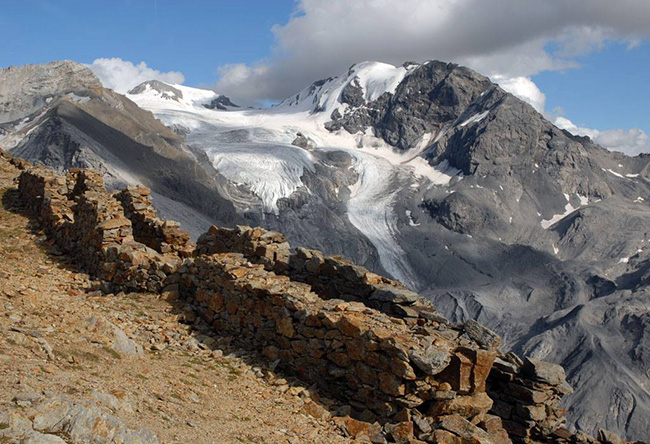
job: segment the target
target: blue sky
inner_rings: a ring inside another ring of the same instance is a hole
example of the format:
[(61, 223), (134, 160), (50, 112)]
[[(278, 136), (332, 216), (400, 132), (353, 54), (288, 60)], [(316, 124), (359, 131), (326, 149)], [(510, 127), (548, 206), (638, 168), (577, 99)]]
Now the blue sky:
[(40, 63), (61, 59), (68, 59), (88, 63), (100, 57), (116, 57), (135, 62), (145, 61), (149, 66), (161, 71), (182, 71), (189, 85), (215, 83), (215, 68), (226, 63), (255, 61), (268, 55), (273, 39), (271, 29), (274, 24), (286, 22), (295, 6), (293, 0), (225, 0), (221, 1), (121, 0), (61, 0), (47, 1), (25, 0), (0, 0), (0, 66)]
[(650, 45), (646, 43), (628, 50), (627, 45), (609, 43), (602, 49), (579, 59), (580, 67), (563, 71), (548, 71), (531, 77), (546, 96), (546, 107), (551, 110), (558, 106), (579, 125), (585, 125), (594, 128), (615, 128), (636, 127), (641, 128), (650, 134)]
[(611, 135), (632, 150), (650, 150), (650, 94), (647, 82), (650, 65), (650, 3), (646, 0), (624, 0), (616, 4), (599, 0), (545, 0), (463, 0), (455, 3), (444, 0), (403, 0), (394, 3), (381, 0), (151, 0), (0, 0), (0, 66), (70, 59), (89, 64), (100, 58), (114, 58), (103, 65), (101, 79), (111, 78), (111, 70), (122, 74), (113, 77), (115, 90), (126, 81), (139, 81), (141, 76), (157, 76), (166, 81), (182, 81), (191, 86), (212, 87), (245, 103), (260, 103), (282, 99), (315, 80), (342, 72), (354, 61), (373, 60), (397, 63), (407, 60), (421, 61), (434, 58), (462, 63), (494, 78), (501, 76), (515, 94), (526, 98), (551, 119), (565, 116), (564, 126), (575, 132), (588, 134), (605, 145), (604, 130), (624, 132)]

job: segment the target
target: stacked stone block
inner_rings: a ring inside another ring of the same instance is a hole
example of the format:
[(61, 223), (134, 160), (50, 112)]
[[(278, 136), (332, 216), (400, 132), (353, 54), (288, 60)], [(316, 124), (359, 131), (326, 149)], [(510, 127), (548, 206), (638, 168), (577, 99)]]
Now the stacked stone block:
[(573, 392), (572, 388), (567, 384), (564, 370), (561, 366), (528, 358), (521, 359), (516, 355), (509, 353), (502, 359), (497, 359), (488, 380), (488, 392), (494, 401), (492, 413), (502, 418), (504, 426), (515, 442), (529, 444), (540, 442), (572, 442), (573, 436), (566, 428), (565, 409), (561, 408), (562, 399)]
[(174, 221), (167, 221), (157, 218), (150, 197), (150, 190), (141, 186), (128, 186), (123, 190), (114, 195), (122, 204), (126, 217), (131, 221), (135, 240), (161, 253), (169, 253), (174, 252), (183, 257), (190, 257), (195, 249), (188, 232), (180, 229), (180, 224)]
[(39, 166), (24, 170), (19, 177), (19, 192), (30, 213), (36, 217), (49, 237), (55, 240), (59, 248), (73, 256), (82, 267), (105, 282), (106, 287), (118, 289), (160, 291), (168, 285), (181, 261), (177, 255), (162, 255), (134, 240), (130, 220), (126, 218), (121, 204), (104, 189), (101, 176), (91, 171), (73, 170), (63, 177)]
[(264, 265), (267, 270), (274, 270), (276, 263), (285, 263), (289, 260), (290, 252), (290, 246), (285, 237), (279, 232), (266, 230), (262, 228), (253, 228), (246, 226), (238, 226), (233, 229), (211, 226), (208, 231), (197, 239), (196, 255), (207, 255), (230, 252), (241, 253), (251, 262)]

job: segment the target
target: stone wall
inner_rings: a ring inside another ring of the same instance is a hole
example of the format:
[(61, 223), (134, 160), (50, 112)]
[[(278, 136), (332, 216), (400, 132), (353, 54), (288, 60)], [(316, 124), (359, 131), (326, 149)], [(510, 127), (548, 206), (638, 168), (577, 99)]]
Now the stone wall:
[(233, 229), (211, 226), (208, 231), (199, 237), (196, 248), (196, 255), (209, 255), (217, 253), (234, 252), (243, 254), (250, 262), (264, 265), (267, 270), (274, 270), (276, 263), (286, 263), (290, 255), (290, 246), (285, 237), (279, 232), (266, 230), (262, 228), (253, 228), (246, 226), (238, 226)]
[(195, 247), (190, 240), (189, 233), (180, 229), (180, 224), (174, 221), (167, 221), (157, 218), (150, 197), (150, 190), (141, 186), (129, 186), (120, 192), (116, 193), (115, 197), (121, 202), (124, 209), (125, 216), (131, 221), (135, 240), (161, 253), (167, 253), (174, 252), (183, 257), (189, 257), (193, 254)]
[(544, 442), (552, 437), (557, 441), (564, 439), (569, 440), (573, 436), (566, 428), (565, 409), (561, 408), (562, 399), (573, 392), (572, 388), (566, 383), (564, 370), (561, 366), (528, 358), (521, 359), (516, 355), (509, 353), (502, 359), (497, 359), (490, 373), (487, 390), (494, 402), (491, 412), (503, 419), (504, 426), (508, 432), (516, 441), (528, 443)]
[[(487, 381), (490, 398), (495, 401), (489, 413), (504, 420), (504, 426), (514, 441), (522, 443), (543, 442), (569, 442), (576, 437), (566, 429), (565, 410), (561, 408), (562, 398), (572, 391), (560, 366), (528, 359), (522, 360), (512, 354), (504, 355), (497, 350), (500, 337), (476, 321), (470, 320), (464, 324), (452, 326), (430, 303), (398, 282), (375, 274), (366, 269), (338, 256), (327, 256), (318, 251), (299, 247), (292, 253), (285, 238), (278, 233), (243, 226), (233, 230), (213, 227), (197, 243), (197, 256), (220, 252), (235, 251), (242, 254), (250, 263), (260, 264), (266, 269), (288, 277), (292, 281), (308, 284), (310, 289), (322, 299), (356, 303), (402, 321), (407, 327), (425, 329), (430, 336), (432, 329), (441, 326), (473, 341), (475, 348), (454, 350), (452, 359), (454, 367), (438, 377), (449, 378), (454, 390), (464, 394), (471, 385), (469, 378), (458, 378), (470, 372), (457, 372), (464, 366), (471, 367), (477, 361), (478, 355), (495, 353), (496, 363), (492, 368)], [(545, 378), (534, 370), (543, 368), (546, 374), (553, 373), (553, 379)], [(436, 413), (432, 407), (427, 413)]]
[(335, 298), (351, 302), (361, 302), (384, 313), (400, 317), (409, 325), (422, 324), (432, 321), (436, 322), (449, 323), (446, 319), (433, 309), (433, 305), (427, 300), (409, 290), (401, 283), (376, 274), (339, 256), (327, 256), (319, 251), (299, 247), (292, 253), (288, 241), (278, 232), (244, 226), (239, 226), (235, 229), (229, 229), (212, 226), (197, 242), (196, 255), (229, 252), (242, 253), (250, 262), (263, 265), (266, 269), (289, 277), (295, 281), (309, 284), (314, 292), (326, 299)]
[[(461, 439), (479, 443), (508, 443), (509, 439), (496, 416), (487, 414), (493, 403), (485, 391), (485, 383), (497, 351), (484, 350), (461, 330), (439, 323), (432, 323), (426, 328), (405, 323), (358, 302), (346, 302), (336, 298), (324, 299), (312, 291), (310, 286), (266, 270), (263, 265), (251, 264), (242, 254), (222, 253), (211, 255), (202, 255), (181, 268), (180, 295), (203, 304), (199, 311), (220, 331), (226, 331), (241, 338), (246, 338), (271, 361), (277, 360), (282, 368), (306, 381), (316, 384), (350, 406), (352, 416), (370, 422), (390, 423), (411, 430), (422, 439), (431, 442), (438, 442), (443, 436), (450, 440)], [(436, 439), (430, 433), (440, 425)]]
[(107, 288), (116, 289), (160, 291), (168, 284), (168, 275), (172, 275), (182, 260), (176, 255), (163, 255), (134, 240), (130, 220), (126, 218), (121, 204), (104, 189), (101, 176), (87, 171), (71, 171), (65, 176), (57, 175), (42, 167), (26, 168), (19, 177), (19, 193), (32, 215), (36, 217), (45, 231), (63, 251), (73, 256), (83, 268), (104, 281)]
[[(65, 177), (21, 161), (15, 163), (20, 168), (19, 193), (24, 205), (58, 247), (75, 258), (80, 265), (104, 282), (106, 290), (120, 289), (176, 292), (196, 307), (203, 318), (217, 329), (241, 338), (282, 369), (316, 385), (346, 404), (352, 417), (372, 424), (398, 443), (507, 444), (511, 439), (518, 443), (597, 443), (593, 438), (567, 431), (561, 399), (571, 391), (559, 366), (499, 352), (499, 337), (476, 321), (453, 325), (434, 309), (432, 304), (393, 280), (382, 277), (344, 259), (300, 247), (293, 252), (281, 233), (243, 226), (232, 229), (212, 227), (199, 240), (193, 253), (189, 237), (176, 224), (157, 220), (146, 189), (134, 186), (112, 195), (105, 190), (99, 174), (73, 169)], [(359, 423), (348, 417), (345, 427), (359, 430)], [(386, 442), (382, 434), (375, 442)]]

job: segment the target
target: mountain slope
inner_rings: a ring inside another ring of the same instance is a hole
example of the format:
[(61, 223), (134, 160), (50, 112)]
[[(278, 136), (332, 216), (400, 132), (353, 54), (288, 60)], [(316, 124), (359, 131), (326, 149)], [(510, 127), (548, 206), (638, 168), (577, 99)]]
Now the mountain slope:
[[(149, 113), (125, 97), (103, 87), (88, 69), (73, 62), (56, 63), (40, 66), (13, 67), (0, 72), (0, 81), (10, 93), (5, 96), (10, 100), (4, 104), (8, 109), (23, 110), (18, 115), (16, 110), (4, 114), (18, 119), (3, 125), (11, 133), (0, 141), (5, 148), (11, 148), (14, 154), (60, 169), (75, 167), (98, 169), (106, 174), (108, 183), (114, 185), (137, 182), (151, 186), (161, 200), (167, 198), (193, 207), (197, 217), (205, 216), (231, 224), (235, 216), (232, 204), (220, 196), (218, 177), (210, 177), (199, 164), (196, 159), (185, 150), (183, 138), (163, 125)], [(177, 210), (171, 209), (175, 213), (184, 213), (183, 209)]]

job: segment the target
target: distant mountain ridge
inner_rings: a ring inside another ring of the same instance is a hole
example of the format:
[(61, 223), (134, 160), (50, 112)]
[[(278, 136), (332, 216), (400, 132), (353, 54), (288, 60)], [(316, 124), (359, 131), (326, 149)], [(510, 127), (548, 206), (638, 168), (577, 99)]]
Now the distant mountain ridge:
[[(521, 353), (563, 364), (576, 391), (569, 406), (572, 423), (591, 432), (598, 424), (638, 440), (650, 435), (646, 418), (650, 416), (650, 311), (647, 304), (650, 263), (648, 155), (629, 157), (603, 149), (587, 138), (574, 136), (552, 125), (533, 108), (474, 71), (452, 64), (433, 61), (396, 67), (371, 61), (355, 65), (341, 76), (318, 81), (269, 110), (240, 109), (225, 97), (210, 91), (152, 81), (133, 88), (126, 98), (97, 86), (89, 73), (71, 66), (44, 74), (21, 74), (7, 103), (0, 145), (13, 144), (13, 153), (60, 168), (79, 166), (100, 167), (116, 181), (144, 181), (157, 195), (170, 217), (187, 223), (193, 220), (218, 221), (221, 225), (258, 224), (284, 232), (292, 243), (345, 255), (375, 271), (388, 273), (432, 299), (438, 309), (457, 321), (475, 317), (501, 334), (508, 346)], [(66, 85), (42, 78), (79, 72), (78, 84)], [(41, 82), (56, 85), (44, 93), (34, 86)], [(0, 84), (9, 76), (2, 70)]]

